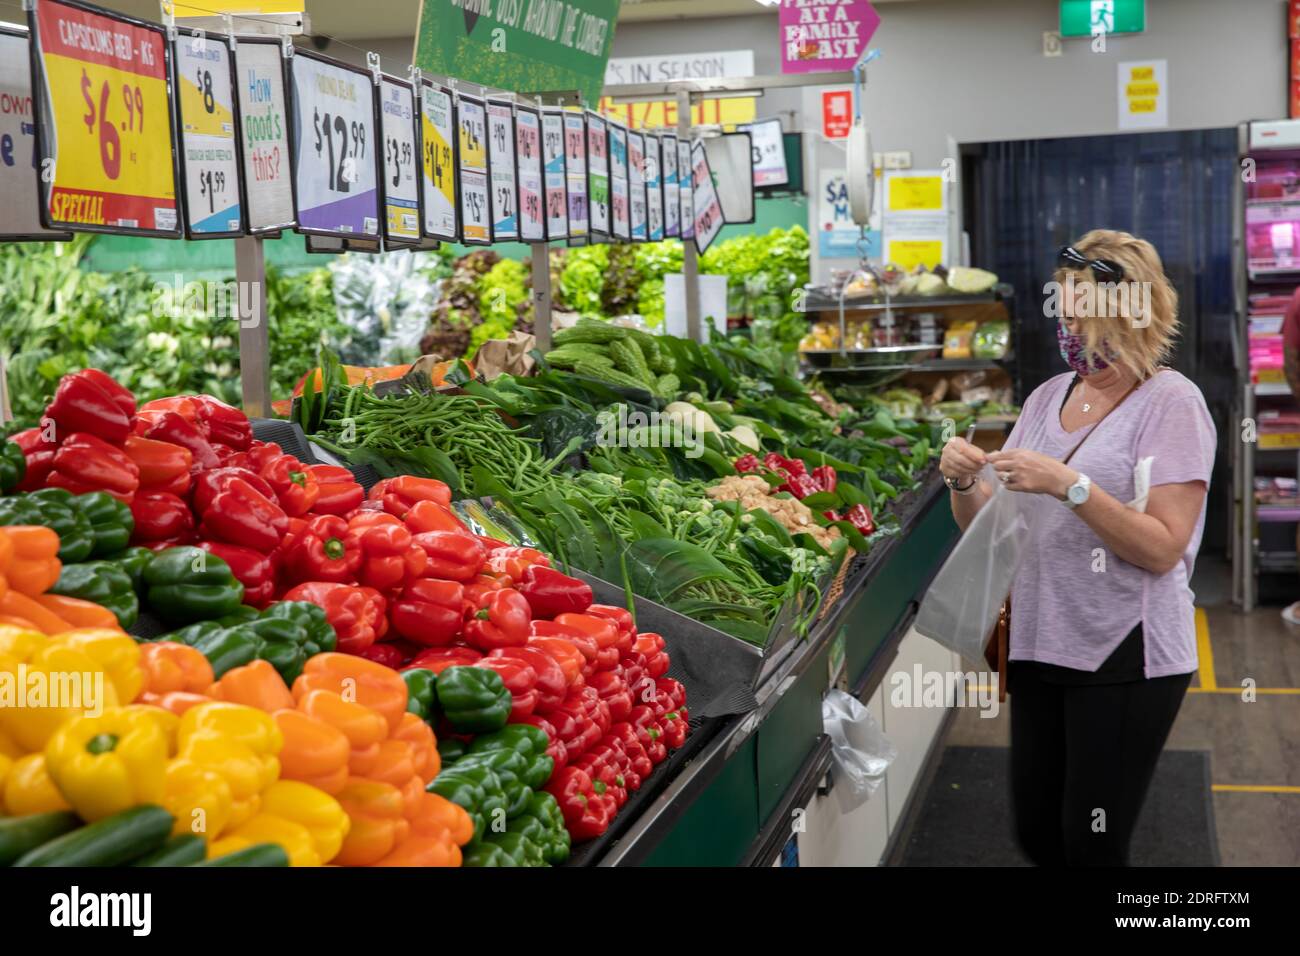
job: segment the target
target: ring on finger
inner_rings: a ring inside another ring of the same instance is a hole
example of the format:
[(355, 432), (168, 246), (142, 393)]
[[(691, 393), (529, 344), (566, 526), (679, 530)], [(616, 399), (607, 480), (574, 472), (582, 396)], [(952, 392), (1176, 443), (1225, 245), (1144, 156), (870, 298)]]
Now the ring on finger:
[(1003, 484), (1006, 484), (1013, 480), (1012, 472), (1009, 471), (1004, 473), (999, 474), (999, 478)]

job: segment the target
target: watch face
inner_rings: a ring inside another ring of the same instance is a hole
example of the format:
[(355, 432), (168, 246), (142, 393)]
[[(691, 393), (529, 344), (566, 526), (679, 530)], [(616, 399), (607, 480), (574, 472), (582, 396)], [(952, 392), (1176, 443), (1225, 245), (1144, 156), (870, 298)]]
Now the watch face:
[(1088, 486), (1080, 483), (1076, 483), (1070, 487), (1067, 493), (1069, 500), (1075, 504), (1082, 504), (1087, 500), (1089, 492)]

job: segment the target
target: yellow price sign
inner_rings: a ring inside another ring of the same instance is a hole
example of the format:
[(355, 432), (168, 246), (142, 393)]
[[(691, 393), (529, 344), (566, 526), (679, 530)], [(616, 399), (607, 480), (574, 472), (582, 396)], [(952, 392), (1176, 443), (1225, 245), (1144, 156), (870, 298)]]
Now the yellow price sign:
[(457, 234), (455, 210), (455, 178), (452, 143), (454, 135), (452, 119), (452, 103), (450, 95), (444, 91), (426, 87), (421, 100), (422, 158), (424, 189), (424, 203), (425, 233), (454, 242)]
[(53, 160), (47, 210), (49, 224), (96, 226), (118, 231), (177, 234), (178, 226), (172, 127), (166, 75), (165, 36), (161, 29), (48, 0), (36, 6), (36, 41), (42, 93), (54, 122), (45, 137), (46, 157)]
[(888, 179), (889, 186), (887, 201), (887, 210), (891, 212), (906, 211), (928, 211), (937, 212), (943, 210), (943, 181), (941, 177), (932, 175), (918, 176), (895, 175)]
[[(655, 128), (676, 128), (678, 120), (678, 108), (675, 100), (623, 103), (616, 103), (612, 97), (603, 97), (599, 104), (599, 111), (632, 129)], [(730, 126), (754, 121), (757, 115), (756, 98), (730, 98), (726, 99), (706, 99), (692, 105), (692, 126), (711, 125)]]
[(896, 265), (906, 272), (920, 265), (930, 270), (942, 262), (944, 241), (939, 239), (931, 240), (888, 240), (885, 261)]
[(174, 16), (179, 18), (190, 17), (208, 17), (219, 16), (226, 13), (252, 15), (277, 15), (302, 13), (306, 10), (304, 0), (230, 0), (226, 3), (219, 0), (211, 0), (196, 7), (182, 2), (171, 4)]

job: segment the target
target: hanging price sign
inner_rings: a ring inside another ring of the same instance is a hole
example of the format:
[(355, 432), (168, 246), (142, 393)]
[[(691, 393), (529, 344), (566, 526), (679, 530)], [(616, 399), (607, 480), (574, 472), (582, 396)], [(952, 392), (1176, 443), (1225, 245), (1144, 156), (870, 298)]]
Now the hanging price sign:
[(696, 140), (692, 147), (692, 170), (694, 217), (695, 222), (694, 235), (697, 251), (702, 254), (709, 248), (724, 224), (722, 209), (714, 184), (706, 152), (702, 141)]
[(645, 172), (645, 186), (647, 206), (647, 228), (649, 241), (659, 242), (665, 237), (664, 228), (664, 204), (662, 180), (661, 141), (659, 136), (652, 134), (645, 134), (646, 149), (644, 162)]
[(422, 198), (425, 236), (454, 242), (457, 238), (456, 187), (454, 148), (456, 134), (453, 101), (449, 92), (426, 83), (421, 92), (421, 114)]
[(37, 134), (41, 156), (42, 220), (46, 227), (179, 238), (176, 154), (174, 147), (166, 35), (161, 27), (64, 0), (42, 0), (29, 15), (35, 62), (35, 96), (38, 107)]
[(469, 97), (459, 97), (457, 108), (461, 198), (462, 241), (469, 244), (489, 244), (492, 239), (488, 189), (487, 117), (483, 101)]
[(186, 233), (192, 239), (223, 238), (242, 234), (241, 165), (238, 156), (231, 51), (223, 39), (213, 39), (186, 29), (179, 29), (173, 42), (172, 57), (181, 141), (181, 167), (185, 198), (184, 206)]
[(247, 225), (250, 232), (257, 233), (292, 228), (295, 223), (292, 187), (289, 171), (288, 115), (281, 44), (274, 40), (243, 38), (237, 44), (234, 53), (240, 124)]
[(383, 181), (385, 238), (391, 243), (417, 243), (422, 239), (416, 159), (417, 154), (414, 97), (410, 83), (384, 76), (380, 85), (380, 115), (383, 144)]
[(70, 233), (45, 230), (40, 220), (40, 167), (36, 136), (34, 105), (31, 89), (30, 48), (27, 31), (0, 25), (0, 196), (6, 197), (0, 204), (0, 240), (62, 240), (71, 238)]
[(290, 60), (294, 116), (292, 124), (298, 231), (373, 239), (378, 238), (380, 208), (376, 151), (382, 148), (377, 136), (375, 86), (371, 73), (313, 53), (297, 51)]
[(611, 229), (614, 237), (625, 242), (630, 240), (630, 217), (628, 187), (628, 149), (627, 130), (622, 125), (610, 122), (608, 128), (610, 175), (610, 189)]
[(518, 188), (520, 238), (526, 242), (540, 242), (546, 239), (543, 171), (542, 162), (542, 131), (540, 114), (534, 110), (519, 105), (515, 115), (517, 176)]
[[(542, 152), (543, 162), (547, 237), (552, 240), (567, 238), (569, 234), (565, 152), (565, 118), (559, 110), (543, 110), (541, 115), (542, 131)], [(580, 149), (583, 141), (581, 133), (581, 121), (578, 117), (577, 145)]]
[(692, 157), (690, 143), (678, 141), (679, 199), (681, 224), (680, 229), (681, 238), (685, 240), (695, 238), (694, 191), (692, 181)]
[(780, 119), (771, 119), (737, 127), (740, 132), (747, 132), (751, 135), (752, 147), (753, 183), (755, 188), (783, 186), (788, 184), (789, 178), (786, 163), (782, 125)]
[(515, 135), (512, 106), (508, 103), (487, 101), (487, 116), (492, 232), (494, 241), (517, 239), (519, 235), (518, 198), (515, 159)]
[[(590, 231), (596, 238), (604, 238), (610, 233), (610, 176), (608, 134), (606, 122), (595, 114), (588, 112), (586, 116), (587, 144), (588, 191), (590, 222)], [(574, 219), (572, 207), (569, 218)]]
[(666, 237), (679, 237), (681, 233), (681, 215), (678, 147), (678, 138), (673, 135), (663, 135), (662, 140), (661, 160), (662, 168), (664, 223), (664, 233)]
[(645, 140), (643, 134), (630, 131), (627, 135), (628, 143), (628, 155), (630, 214), (631, 237), (633, 241), (647, 241), (647, 201), (645, 183)]

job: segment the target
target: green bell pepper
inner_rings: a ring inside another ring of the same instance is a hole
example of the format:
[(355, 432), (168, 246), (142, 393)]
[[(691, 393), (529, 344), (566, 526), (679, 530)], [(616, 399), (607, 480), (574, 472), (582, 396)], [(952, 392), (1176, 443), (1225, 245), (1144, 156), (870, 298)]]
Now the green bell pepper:
[(261, 619), (284, 619), (293, 621), (301, 627), (304, 633), (303, 645), (308, 658), (324, 652), (333, 652), (336, 648), (336, 634), (323, 608), (316, 604), (299, 601), (275, 603), (261, 613)]
[(499, 750), (511, 750), (518, 753), (524, 758), (525, 768), (522, 774), (523, 783), (535, 790), (543, 788), (554, 770), (554, 761), (546, 752), (551, 743), (545, 731), (538, 727), (527, 724), (512, 724), (492, 733), (479, 735), (469, 745), (468, 754), (490, 753)]
[(512, 857), (499, 846), (488, 843), (481, 843), (464, 849), (462, 860), (462, 867), (515, 867), (519, 865)]
[(122, 629), (129, 630), (138, 620), (139, 603), (130, 577), (122, 567), (109, 561), (92, 561), (74, 565), (65, 565), (56, 584), (50, 588), (50, 593), (91, 601), (113, 611)]
[(533, 791), (524, 779), (529, 769), (529, 762), (515, 750), (501, 749), (482, 753), (470, 753), (456, 762), (453, 766), (456, 770), (488, 767), (495, 773), (500, 782), (506, 803), (506, 818), (511, 819), (525, 812)]
[(224, 560), (199, 548), (189, 547), (168, 548), (154, 556), (143, 572), (143, 579), (147, 589), (146, 598), (149, 608), (167, 623), (182, 624), (219, 618), (236, 610), (242, 603), (245, 588), (235, 577)]
[[(408, 688), (408, 701), (407, 710), (428, 723), (437, 719), (437, 702), (436, 689), (437, 675), (431, 671), (419, 668), (401, 671), (401, 675)], [(441, 740), (439, 746), (441, 756)], [(444, 760), (449, 759), (443, 755)]]
[(253, 621), (226, 629), (228, 634), (234, 634), (255, 644), (262, 643), (256, 656), (271, 663), (287, 685), (291, 685), (302, 671), (307, 659), (306, 647), (306, 630), (293, 620), (282, 618), (260, 617)]
[(25, 525), (40, 525), (53, 529), (60, 539), (59, 559), (65, 564), (77, 563), (88, 559), (94, 548), (94, 536), (89, 520), (56, 495), (50, 495), (46, 492), (60, 492), (70, 498), (70, 493), (63, 489), (45, 489), (27, 495), (13, 496), (0, 499), (0, 526)]
[(137, 594), (142, 594), (144, 590), (143, 575), (144, 568), (152, 561), (155, 553), (147, 548), (137, 546), (124, 549), (103, 559), (120, 567), (131, 577), (133, 587)]
[(500, 675), (490, 669), (468, 666), (453, 666), (442, 671), (437, 680), (437, 697), (444, 714), (454, 730), (460, 733), (485, 733), (495, 731), (505, 726), (511, 712), (512, 698)]
[(174, 631), (148, 638), (135, 638), (140, 642), (154, 642), (165, 641), (193, 646), (200, 639), (224, 629), (217, 621), (202, 621)]
[[(544, 860), (551, 865), (558, 865), (568, 859), (571, 846), (571, 837), (565, 825), (563, 814), (555, 797), (548, 792), (541, 791), (533, 793), (525, 812), (510, 823), (508, 828), (520, 830), (541, 847)], [(542, 836), (533, 835), (534, 826), (540, 827)]]
[(437, 794), (462, 807), (472, 819), (475, 829), (474, 841), (481, 839), (490, 825), (497, 832), (504, 831), (506, 818), (506, 800), (500, 779), (494, 770), (487, 766), (468, 766), (460, 769), (454, 765), (445, 769), (426, 787), (427, 791)]
[[(266, 645), (257, 633), (247, 630), (246, 624), (231, 628), (216, 627), (204, 633), (197, 634), (193, 640), (183, 641), (203, 653), (212, 667), (215, 678), (219, 679), (226, 672), (236, 667), (242, 666), (264, 656), (266, 652)], [(166, 639), (176, 639), (174, 634)]]
[(464, 741), (454, 737), (444, 735), (438, 739), (437, 748), (443, 765), (449, 765), (464, 756), (468, 750)]
[(519, 867), (540, 867), (545, 865), (542, 848), (522, 833), (508, 831), (504, 833), (490, 833), (486, 835), (484, 842), (499, 848)]
[(223, 627), (233, 627), (251, 622), (259, 619), (260, 615), (257, 609), (242, 604), (232, 612), (219, 618), (216, 623)]
[(91, 525), (94, 542), (91, 558), (100, 558), (120, 551), (127, 547), (136, 525), (129, 506), (105, 492), (92, 492), (71, 496), (70, 506), (86, 517)]
[(6, 494), (13, 490), (25, 477), (26, 469), (26, 462), (24, 454), (20, 446), (13, 442), (0, 440), (0, 494)]

